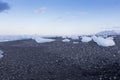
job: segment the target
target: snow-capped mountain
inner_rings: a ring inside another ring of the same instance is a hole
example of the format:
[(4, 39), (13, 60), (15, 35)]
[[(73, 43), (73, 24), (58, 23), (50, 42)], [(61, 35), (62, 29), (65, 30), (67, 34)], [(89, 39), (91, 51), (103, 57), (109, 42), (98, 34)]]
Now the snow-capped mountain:
[(97, 35), (120, 35), (120, 30), (110, 30), (106, 31), (102, 31), (96, 34)]

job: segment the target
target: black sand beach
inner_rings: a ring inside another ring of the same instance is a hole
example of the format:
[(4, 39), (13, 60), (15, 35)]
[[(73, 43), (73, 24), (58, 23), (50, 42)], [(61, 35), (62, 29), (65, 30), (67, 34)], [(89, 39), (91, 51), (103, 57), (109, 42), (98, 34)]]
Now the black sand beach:
[(99, 46), (94, 42), (92, 41), (88, 43), (84, 43), (80, 42), (77, 44), (73, 44), (73, 42), (65, 42), (67, 43), (60, 41), (62, 40), (61, 38), (57, 38), (56, 41), (47, 43), (37, 43), (33, 40), (32, 39), (28, 40), (22, 40), (6, 42), (1, 42), (0, 45), (0, 51), (1, 49), (4, 53), (3, 52), (4, 57), (0, 59), (0, 80), (120, 80), (120, 36), (116, 36), (115, 39), (116, 45), (111, 47), (105, 47)]

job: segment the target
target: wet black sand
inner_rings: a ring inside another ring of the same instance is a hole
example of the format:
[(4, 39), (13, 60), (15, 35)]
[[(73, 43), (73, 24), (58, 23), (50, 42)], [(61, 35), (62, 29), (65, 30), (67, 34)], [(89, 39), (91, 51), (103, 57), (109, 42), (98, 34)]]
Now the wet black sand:
[(73, 44), (72, 41), (68, 43), (65, 43), (61, 41), (61, 38), (57, 38), (55, 42), (45, 43), (38, 44), (33, 40), (21, 40), (8, 42), (4, 42), (0, 43), (0, 51), (1, 49), (4, 53), (3, 52), (4, 57), (0, 59), (0, 80), (120, 80), (120, 36), (116, 36), (118, 37), (115, 37), (116, 46), (110, 47), (102, 47), (97, 45), (97, 44), (92, 41), (88, 43), (84, 43), (80, 42), (77, 44)]

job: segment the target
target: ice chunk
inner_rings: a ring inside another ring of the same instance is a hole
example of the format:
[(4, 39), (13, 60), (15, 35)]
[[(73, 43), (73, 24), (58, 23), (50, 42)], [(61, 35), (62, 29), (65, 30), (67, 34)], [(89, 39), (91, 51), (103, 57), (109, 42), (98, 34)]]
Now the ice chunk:
[(41, 43), (52, 42), (56, 40), (52, 39), (48, 39), (40, 37), (35, 37), (33, 38), (37, 43)]
[(40, 43), (51, 42), (56, 40), (53, 39), (46, 39), (39, 36), (33, 35), (34, 36), (28, 35), (29, 36), (25, 35), (19, 36), (20, 35), (16, 36), (18, 35), (14, 36), (0, 36), (0, 42), (14, 41), (17, 40), (29, 39), (33, 39), (37, 42)]
[(61, 41), (65, 42), (70, 42), (70, 40), (68, 39), (65, 39)]
[(73, 44), (78, 44), (80, 42), (73, 42)]
[(114, 46), (115, 44), (114, 40), (112, 39), (114, 38), (108, 37), (109, 38), (104, 38), (99, 36), (99, 37), (94, 36), (92, 37), (94, 42), (95, 42), (100, 46), (108, 47), (109, 46)]
[(4, 36), (0, 36), (0, 42), (15, 41), (16, 40), (29, 39), (31, 38), (31, 36), (19, 35), (6, 35)]
[(68, 36), (72, 39), (75, 40), (79, 39), (79, 37), (75, 35), (71, 36)]
[(68, 37), (64, 35), (63, 37), (62, 35), (62, 38), (66, 38)]
[(3, 56), (3, 52), (4, 51), (0, 50), (0, 58), (4, 57)]
[(92, 38), (90, 37), (84, 36), (80, 38), (82, 38), (81, 42), (82, 41), (83, 42), (88, 42), (92, 41)]

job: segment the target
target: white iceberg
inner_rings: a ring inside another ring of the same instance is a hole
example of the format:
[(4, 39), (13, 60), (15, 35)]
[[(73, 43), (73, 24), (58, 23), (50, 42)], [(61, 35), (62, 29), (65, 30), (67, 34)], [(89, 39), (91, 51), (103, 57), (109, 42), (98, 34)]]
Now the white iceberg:
[(68, 36), (72, 39), (75, 40), (79, 39), (79, 37), (75, 35), (71, 36)]
[(0, 58), (4, 57), (3, 56), (3, 52), (4, 51), (0, 50)]
[(40, 37), (33, 37), (33, 38), (37, 43), (41, 43), (52, 42), (56, 40), (52, 39), (48, 39)]
[(62, 40), (62, 42), (70, 42), (70, 40), (69, 39), (66, 39)]
[(73, 44), (78, 44), (80, 42), (73, 42)]
[(88, 42), (92, 41), (92, 38), (91, 37), (83, 36), (84, 37), (80, 37), (82, 38), (81, 41), (84, 42)]
[(53, 39), (49, 39), (41, 37), (42, 36), (32, 35), (33, 36), (29, 35), (28, 36), (26, 35), (21, 35), (23, 36), (19, 35), (13, 36), (7, 35), (9, 36), (0, 36), (0, 42), (14, 41), (17, 40), (29, 39), (33, 39), (38, 43), (42, 43), (56, 41)]
[(92, 37), (94, 42), (95, 42), (100, 46), (108, 47), (109, 46), (114, 46), (115, 44), (114, 40), (112, 39), (114, 38), (108, 37), (109, 38), (105, 38), (98, 36), (100, 37), (94, 36)]
[(14, 36), (8, 35), (4, 35), (6, 36), (0, 36), (0, 42), (15, 41), (16, 40), (29, 39), (31, 38), (31, 36), (21, 35), (12, 35)]
[(64, 38), (64, 39), (69, 37), (64, 35), (61, 37)]

